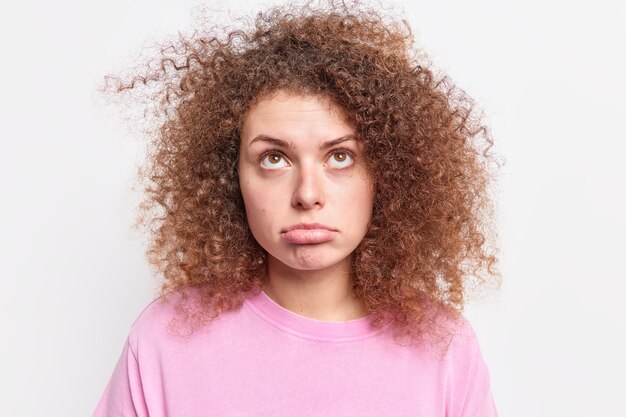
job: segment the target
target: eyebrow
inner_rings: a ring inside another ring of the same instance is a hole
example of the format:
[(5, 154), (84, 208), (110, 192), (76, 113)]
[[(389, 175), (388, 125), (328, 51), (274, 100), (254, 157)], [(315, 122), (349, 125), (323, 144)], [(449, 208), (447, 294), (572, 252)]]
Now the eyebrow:
[[(261, 141), (269, 143), (279, 147), (291, 149), (295, 149), (295, 144), (291, 142), (287, 142), (280, 139), (261, 134), (255, 137), (249, 144), (250, 147), (254, 142)], [(343, 142), (352, 140), (356, 140), (356, 135), (347, 135), (325, 142), (319, 146), (319, 150), (324, 150)]]

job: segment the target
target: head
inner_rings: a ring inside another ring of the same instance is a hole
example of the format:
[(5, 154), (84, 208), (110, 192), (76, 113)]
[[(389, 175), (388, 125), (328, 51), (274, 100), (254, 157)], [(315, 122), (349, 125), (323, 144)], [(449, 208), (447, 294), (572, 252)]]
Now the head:
[[(182, 39), (170, 48), (165, 47), (157, 71), (118, 85), (118, 90), (133, 88), (138, 81), (161, 85), (161, 108), (166, 118), (160, 126), (143, 172), (149, 183), (140, 220), (147, 221), (153, 237), (148, 256), (164, 272), (163, 294), (192, 286), (200, 290), (206, 318), (240, 305), (248, 291), (260, 288), (266, 254), (297, 268), (323, 268), (334, 262), (347, 262), (353, 275), (353, 292), (365, 302), (376, 327), (390, 310), (399, 328), (424, 329), (426, 306), (439, 306), (452, 312), (461, 312), (468, 282), (479, 282), (494, 274), (495, 257), (490, 251), (489, 153), (491, 138), (472, 110), (474, 102), (445, 77), (437, 78), (413, 47), (413, 39), (408, 24), (343, 1), (327, 8), (277, 7), (259, 15), (248, 27), (238, 27), (222, 33), (210, 32)], [(279, 237), (286, 228), (298, 222), (319, 222), (337, 230), (338, 237), (322, 251), (288, 250)], [(323, 143), (348, 136), (350, 140), (325, 149)]]
[[(296, 94), (282, 91), (261, 98), (250, 108), (242, 124), (238, 166), (239, 183), (246, 211), (248, 225), (254, 238), (267, 252), (270, 257), (294, 269), (324, 269), (339, 263), (344, 264), (346, 270), (350, 270), (352, 254), (367, 232), (372, 213), (374, 192), (373, 178), (362, 161), (363, 145), (355, 134), (354, 128), (341, 109), (326, 97)], [(317, 228), (330, 229), (325, 231), (288, 231), (299, 223), (321, 223)], [(300, 243), (326, 243), (323, 245), (304, 245)]]

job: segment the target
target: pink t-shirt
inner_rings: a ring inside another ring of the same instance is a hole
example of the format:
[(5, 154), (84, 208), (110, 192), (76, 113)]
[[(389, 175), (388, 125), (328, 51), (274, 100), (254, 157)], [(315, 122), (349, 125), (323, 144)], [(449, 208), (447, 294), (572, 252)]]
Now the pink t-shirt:
[(322, 416), (327, 417), (359, 416), (468, 417), (498, 417), (491, 393), (488, 368), (483, 360), (475, 334), (468, 321), (463, 318), (449, 348), (443, 357), (433, 350), (395, 343), (388, 327), (377, 330), (370, 328), (368, 317), (342, 322), (325, 322), (304, 317), (283, 308), (262, 292), (246, 299), (241, 308), (223, 313), (216, 320), (192, 334), (191, 338), (181, 338), (168, 331), (168, 324), (175, 313), (172, 302), (166, 303), (152, 301), (133, 324), (120, 358), (93, 416), (120, 417), (140, 416), (161, 417), (253, 416), (292, 417)]

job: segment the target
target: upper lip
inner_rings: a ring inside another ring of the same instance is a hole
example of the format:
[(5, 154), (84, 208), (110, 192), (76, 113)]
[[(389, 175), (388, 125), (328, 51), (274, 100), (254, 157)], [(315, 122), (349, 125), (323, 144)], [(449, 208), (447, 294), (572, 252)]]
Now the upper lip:
[(294, 225), (293, 225), (283, 230), (283, 232), (287, 232), (296, 229), (327, 229), (332, 231), (336, 230), (335, 229), (320, 223), (299, 223)]

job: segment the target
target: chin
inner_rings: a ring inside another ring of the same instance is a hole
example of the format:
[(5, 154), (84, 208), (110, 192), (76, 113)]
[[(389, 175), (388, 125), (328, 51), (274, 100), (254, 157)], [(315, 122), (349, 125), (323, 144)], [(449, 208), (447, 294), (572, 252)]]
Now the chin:
[(298, 252), (287, 258), (280, 257), (275, 259), (279, 262), (290, 268), (297, 270), (322, 270), (333, 266), (346, 260), (346, 256), (324, 256), (324, 254), (318, 253), (310, 253), (313, 251), (296, 251)]

